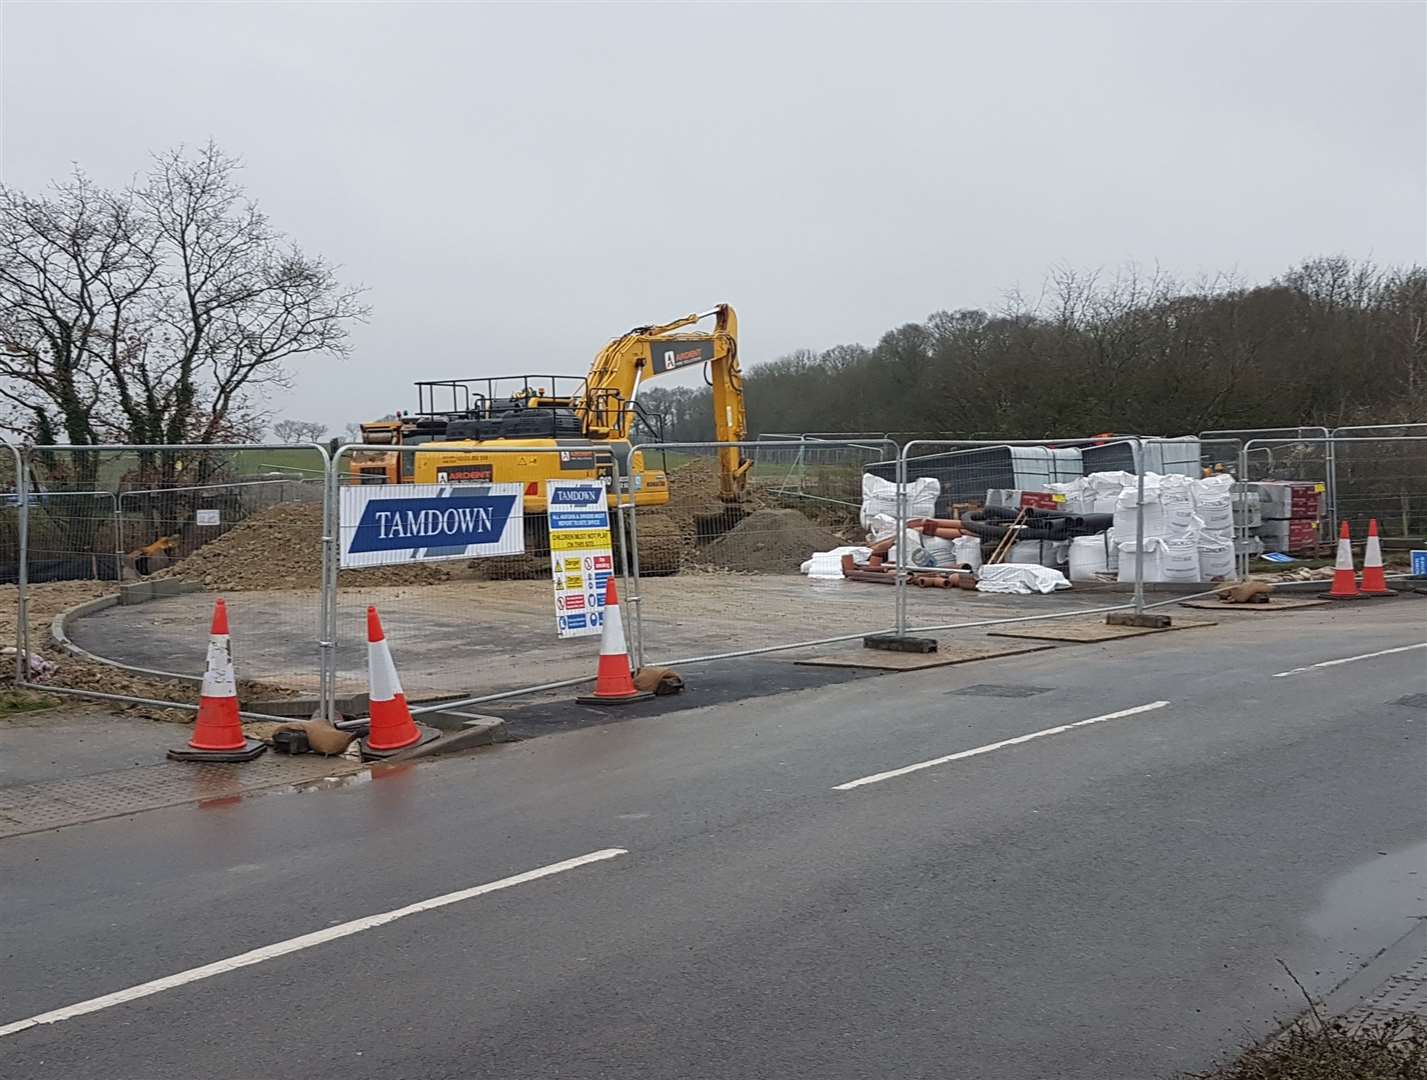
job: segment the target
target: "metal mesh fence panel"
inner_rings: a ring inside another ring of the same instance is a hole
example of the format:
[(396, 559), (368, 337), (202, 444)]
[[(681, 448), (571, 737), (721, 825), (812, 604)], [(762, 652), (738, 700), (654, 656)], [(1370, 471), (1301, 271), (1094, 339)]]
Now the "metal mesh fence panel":
[[(667, 498), (663, 505), (640, 508), (634, 518), (638, 559), (635, 635), (642, 659), (653, 662), (734, 655), (880, 631), (892, 626), (894, 591), (861, 585), (839, 590), (835, 581), (808, 580), (802, 572), (814, 554), (867, 545), (869, 536), (863, 513), (868, 467), (895, 456), (895, 445), (887, 441), (775, 440), (740, 443), (673, 443), (641, 446), (644, 457), (667, 463)], [(895, 484), (884, 482), (883, 504), (889, 516), (895, 514)]]
[[(1355, 543), (1365, 538), (1370, 521), (1376, 521), (1389, 562), (1406, 562), (1405, 551), (1422, 545), (1427, 534), (1427, 435), (1332, 436), (1309, 440), (1263, 439), (1246, 443), (1250, 479), (1262, 482), (1265, 547), (1272, 551), (1283, 551), (1302, 557), (1327, 556), (1336, 537), (1335, 524), (1345, 522)], [(1303, 461), (1327, 461), (1330, 478), (1319, 481), (1294, 475)], [(1400, 425), (1401, 430), (1413, 430), (1414, 425)], [(1320, 490), (1325, 494), (1315, 499), (1313, 490)], [(1394, 561), (1392, 551), (1405, 553)]]
[[(346, 446), (336, 454), (329, 493), (341, 557), (329, 618), (335, 659), (332, 694), (339, 708), (367, 691), (367, 608), (376, 608), (409, 701), (419, 705), (477, 698), (546, 683), (592, 677), (598, 655), (606, 581), (621, 569), (617, 491), (626, 501), (652, 497), (664, 474), (635, 460), (635, 493), (629, 495), (629, 455), (602, 443), (558, 448), (430, 445), (377, 451)], [(588, 502), (597, 495), (605, 509)]]
[(1333, 445), (1337, 516), (1340, 521), (1347, 521), (1353, 538), (1365, 537), (1369, 521), (1375, 519), (1384, 540), (1413, 541), (1418, 547), (1427, 535), (1427, 436), (1392, 438), (1334, 438)]
[(1259, 523), (1255, 531), (1263, 554), (1284, 555), (1302, 559), (1318, 557), (1332, 546), (1336, 528), (1336, 503), (1332, 473), (1332, 446), (1327, 435), (1309, 435), (1301, 437), (1250, 438), (1244, 441), (1241, 456), (1241, 469), (1249, 497), (1259, 499)]
[[(134, 701), (196, 705), (196, 684), (203, 674), (213, 602), (221, 594), (227, 602), (242, 707), (261, 711), (263, 703), (316, 695), (319, 686), (323, 533), (321, 490), (327, 457), (319, 447), (170, 447), (31, 447), (26, 450), (25, 602), (32, 680), (51, 688)], [(291, 475), (259, 487), (251, 478), (261, 457), (291, 462)]]

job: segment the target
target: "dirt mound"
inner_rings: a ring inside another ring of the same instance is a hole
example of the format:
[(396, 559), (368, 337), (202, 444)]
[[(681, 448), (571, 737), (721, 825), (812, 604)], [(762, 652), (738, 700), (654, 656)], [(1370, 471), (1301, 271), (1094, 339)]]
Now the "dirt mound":
[(696, 543), (719, 536), (737, 523), (742, 513), (758, 510), (766, 504), (751, 490), (746, 490), (743, 499), (735, 506), (724, 503), (720, 496), (720, 473), (718, 463), (714, 458), (699, 458), (672, 470), (669, 475), (669, 503), (663, 507), (641, 512), (640, 525), (642, 530), (646, 519), (663, 519), (673, 523), (688, 550)]
[(842, 540), (828, 529), (819, 526), (794, 509), (762, 509), (749, 514), (737, 526), (702, 549), (701, 561), (729, 569), (771, 573), (797, 573), (800, 565), (816, 551), (828, 551), (842, 544)]
[[(321, 566), (322, 507), (313, 504), (283, 503), (263, 510), (203, 546), (176, 565), (152, 575), (200, 583), (207, 589), (230, 591), (274, 589), (316, 589), (320, 586)], [(449, 575), (442, 566), (430, 564), (409, 564), (342, 572), (342, 584), (353, 587), (368, 587), (429, 584), (447, 580)]]
[(687, 546), (681, 530), (668, 517), (642, 512), (638, 515), (637, 532), (640, 571), (643, 577), (678, 573)]

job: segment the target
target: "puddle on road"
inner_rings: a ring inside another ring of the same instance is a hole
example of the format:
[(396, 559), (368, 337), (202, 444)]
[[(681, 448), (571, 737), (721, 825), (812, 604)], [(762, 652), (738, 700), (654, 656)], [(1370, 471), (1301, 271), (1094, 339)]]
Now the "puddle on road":
[(323, 791), (346, 790), (369, 783), (372, 779), (371, 769), (363, 769), (355, 772), (328, 776), (302, 782), (294, 785), (294, 790), (300, 793)]
[(1323, 889), (1319, 905), (1305, 917), (1304, 923), (1313, 941), (1284, 961), (1316, 996), (1336, 987), (1427, 918), (1427, 842), (1376, 854), (1333, 880)]
[(1327, 939), (1349, 940), (1360, 934), (1382, 942), (1395, 940), (1411, 928), (1414, 918), (1427, 917), (1427, 842), (1374, 856), (1331, 882), (1323, 892), (1321, 904), (1307, 918), (1307, 925), (1314, 934)]

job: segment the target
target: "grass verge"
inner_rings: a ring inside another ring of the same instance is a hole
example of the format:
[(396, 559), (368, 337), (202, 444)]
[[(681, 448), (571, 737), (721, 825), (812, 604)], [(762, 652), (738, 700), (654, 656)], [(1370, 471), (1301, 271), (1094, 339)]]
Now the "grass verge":
[(1375, 1017), (1356, 1022), (1337, 1020), (1324, 1021), (1315, 1013), (1296, 1022), (1282, 1034), (1262, 1045), (1251, 1048), (1235, 1060), (1208, 1072), (1185, 1074), (1185, 1080), (1427, 1080), (1427, 1023), (1415, 1016)]

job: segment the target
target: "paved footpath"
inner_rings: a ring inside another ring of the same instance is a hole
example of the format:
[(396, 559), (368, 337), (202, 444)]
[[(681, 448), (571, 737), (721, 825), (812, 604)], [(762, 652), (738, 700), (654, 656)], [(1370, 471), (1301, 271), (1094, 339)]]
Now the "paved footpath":
[(1408, 598), (1297, 614), (1246, 616), (1217, 628), (1038, 653), (854, 682), (575, 731), (318, 788), (167, 809), (0, 841), (0, 1076), (133, 1078), (804, 1077), (1146, 1078), (1200, 1067), (1293, 1014), (1300, 1002), (1281, 961), (1317, 996), (1344, 986), (1422, 923), (1427, 852), (1427, 711), (1413, 701), (1427, 689), (1427, 608)]

